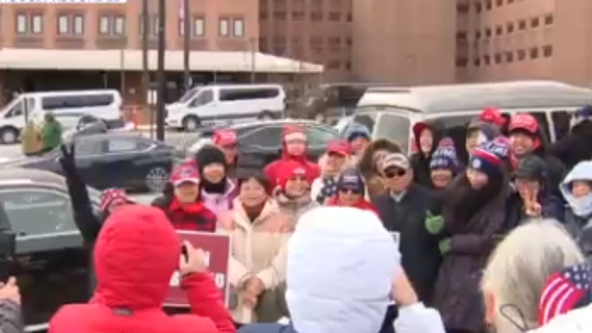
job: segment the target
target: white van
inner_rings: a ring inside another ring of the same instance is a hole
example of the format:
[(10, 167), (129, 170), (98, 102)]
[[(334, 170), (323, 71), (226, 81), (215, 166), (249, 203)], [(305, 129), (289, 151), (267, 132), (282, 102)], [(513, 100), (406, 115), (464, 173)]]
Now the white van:
[(282, 86), (275, 84), (253, 84), (249, 85), (215, 85), (195, 87), (188, 91), (179, 101), (167, 106), (167, 116), (165, 122), (168, 127), (190, 131), (194, 131), (204, 125), (227, 125), (238, 122), (259, 119), (277, 119), (283, 116), (286, 95)]
[[(79, 118), (85, 115), (90, 115), (103, 120), (107, 123), (120, 120), (122, 100), (120, 94), (117, 90), (82, 90), (78, 91), (62, 91), (44, 92), (24, 93), (17, 96), (0, 110), (0, 144), (11, 144), (17, 142), (21, 131), (24, 127), (27, 119), (33, 120), (37, 123), (41, 121), (45, 112), (53, 112), (58, 120), (71, 118), (73, 122), (77, 122)], [(62, 124), (66, 129), (72, 124)]]
[(354, 116), (350, 120), (363, 124), (369, 128), (374, 138), (385, 138), (396, 142), (407, 151), (414, 151), (412, 127), (416, 122), (439, 120), (446, 128), (449, 135), (455, 136), (455, 140), (463, 140), (468, 122), (482, 112), (483, 108), (492, 107), (500, 109), (506, 118), (517, 113), (531, 113), (538, 121), (541, 127), (551, 142), (559, 140), (569, 132), (573, 113), (581, 107), (592, 103), (592, 90), (552, 81), (518, 81), (512, 82), (413, 87), (391, 87), (369, 88), (359, 102)]

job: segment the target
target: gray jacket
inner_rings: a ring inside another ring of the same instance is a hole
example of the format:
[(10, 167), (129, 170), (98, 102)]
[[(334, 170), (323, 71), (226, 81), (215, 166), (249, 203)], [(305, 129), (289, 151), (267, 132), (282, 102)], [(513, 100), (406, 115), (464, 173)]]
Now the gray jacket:
[(0, 333), (20, 333), (24, 332), (20, 305), (15, 302), (11, 300), (0, 300)]

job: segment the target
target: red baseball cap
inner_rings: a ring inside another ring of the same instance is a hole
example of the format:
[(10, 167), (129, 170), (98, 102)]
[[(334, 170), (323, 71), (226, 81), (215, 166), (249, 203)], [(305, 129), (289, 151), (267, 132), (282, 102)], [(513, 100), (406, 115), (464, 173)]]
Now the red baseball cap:
[(525, 113), (521, 113), (523, 114), (518, 114), (510, 118), (510, 122), (508, 128), (509, 131), (522, 130), (535, 135), (538, 131), (538, 123), (536, 119), (531, 114)]
[(171, 183), (175, 186), (178, 186), (183, 183), (190, 182), (195, 184), (199, 184), (199, 174), (198, 170), (195, 166), (188, 164), (184, 164), (176, 167), (173, 171), (171, 179)]
[(237, 136), (235, 132), (231, 130), (217, 130), (219, 131), (215, 131), (213, 136), (212, 141), (215, 145), (223, 146), (236, 145), (237, 143)]
[(351, 150), (351, 145), (346, 140), (340, 139), (335, 139), (330, 141), (327, 147), (327, 153), (335, 153), (346, 157), (351, 155), (352, 149)]

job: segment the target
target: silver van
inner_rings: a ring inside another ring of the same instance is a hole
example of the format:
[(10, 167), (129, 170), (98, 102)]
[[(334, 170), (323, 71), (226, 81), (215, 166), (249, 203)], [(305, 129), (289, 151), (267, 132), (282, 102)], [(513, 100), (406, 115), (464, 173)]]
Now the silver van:
[(369, 128), (373, 138), (385, 138), (396, 142), (409, 153), (413, 150), (412, 128), (415, 123), (439, 119), (446, 127), (448, 133), (464, 133), (468, 122), (482, 112), (484, 108), (490, 107), (499, 108), (507, 118), (516, 113), (531, 113), (538, 121), (551, 143), (565, 136), (569, 131), (574, 112), (583, 106), (592, 103), (592, 90), (552, 81), (517, 81), (511, 82), (409, 87), (384, 87), (367, 89), (350, 121), (363, 124)]

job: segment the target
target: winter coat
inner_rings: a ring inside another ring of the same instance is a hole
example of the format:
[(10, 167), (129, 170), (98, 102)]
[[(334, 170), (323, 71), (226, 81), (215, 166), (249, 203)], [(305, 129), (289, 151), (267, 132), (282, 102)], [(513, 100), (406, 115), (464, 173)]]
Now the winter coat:
[(214, 215), (219, 216), (233, 208), (233, 202), (238, 194), (238, 188), (232, 180), (228, 179), (226, 191), (222, 194), (212, 194), (208, 193), (204, 190), (201, 191), (201, 199), (204, 204)]
[(22, 319), (21, 306), (12, 300), (5, 299), (0, 301), (0, 333), (19, 333), (23, 332), (23, 323)]
[(373, 202), (386, 229), (400, 234), (400, 241), (399, 246), (402, 257), (402, 265), (420, 300), (427, 304), (431, 302), (434, 286), (442, 258), (438, 248), (439, 238), (428, 233), (424, 222), (427, 216), (428, 211), (433, 211), (437, 204), (437, 199), (433, 193), (416, 184), (412, 184), (402, 198), (400, 202), (396, 202), (390, 194), (386, 193), (376, 197)]
[[(414, 182), (427, 188), (431, 187), (430, 164), (432, 155), (438, 147), (438, 144), (443, 137), (445, 137), (445, 126), (439, 121), (434, 121), (432, 122), (418, 123), (413, 128), (413, 138), (418, 151), (411, 156), (410, 161), (414, 174)], [(426, 128), (431, 129), (433, 133), (433, 143), (430, 152), (426, 154), (421, 152), (420, 139), (421, 132)]]
[[(398, 317), (391, 326), (394, 326), (394, 332), (401, 333), (445, 333), (441, 318), (439, 313), (433, 309), (424, 307), (422, 303), (418, 303), (413, 305), (400, 308)], [(281, 324), (255, 324), (247, 325), (240, 329), (237, 333), (306, 333), (296, 331), (293, 325), (289, 324)], [(378, 333), (387, 333), (382, 330)], [(551, 333), (563, 333), (561, 332), (548, 332)], [(568, 332), (571, 333), (581, 333), (579, 332)]]
[(178, 266), (181, 253), (180, 241), (173, 227), (162, 212), (156, 208), (139, 206), (121, 207), (107, 220), (97, 240), (95, 248), (95, 265), (98, 283), (95, 294), (88, 304), (76, 304), (66, 305), (59, 309), (50, 322), (49, 333), (98, 333), (102, 332), (153, 333), (175, 332), (234, 333), (235, 329), (230, 316), (224, 305), (220, 292), (209, 273), (193, 273), (182, 278), (181, 287), (186, 290), (191, 309), (191, 314), (178, 317), (169, 317), (162, 310), (162, 305), (168, 292), (171, 276)]
[[(480, 286), (481, 275), (490, 254), (495, 246), (498, 235), (503, 232), (506, 214), (506, 204), (509, 189), (505, 177), (499, 185), (500, 189), (494, 198), (484, 203), (479, 203), (474, 207), (467, 207), (466, 201), (452, 203), (448, 201), (443, 205), (442, 212), (446, 236), (450, 238), (450, 251), (444, 255), (435, 286), (434, 299), (434, 305), (442, 315), (447, 330), (464, 330), (472, 332), (485, 332), (483, 303)], [(466, 192), (469, 185), (465, 175), (460, 175), (449, 187), (449, 195)]]
[(190, 205), (181, 204), (174, 196), (163, 195), (154, 199), (152, 206), (161, 209), (169, 219), (175, 229), (180, 230), (211, 232), (215, 232), (217, 217), (200, 201), (194, 203)]
[(275, 193), (274, 197), (277, 204), (281, 213), (289, 218), (292, 226), (295, 227), (299, 218), (305, 213), (310, 210), (320, 206), (317, 202), (311, 200), (309, 195), (304, 195), (303, 197), (295, 199), (291, 199), (287, 197), (280, 191)]
[(27, 155), (36, 154), (42, 151), (43, 147), (43, 143), (41, 140), (40, 134), (33, 123), (26, 125), (21, 134), (21, 140), (22, 150), (23, 154)]
[[(544, 190), (539, 193), (537, 201), (541, 207), (541, 213), (539, 217), (544, 218), (556, 219), (557, 221), (564, 222), (566, 211), (565, 213), (564, 204), (562, 200), (556, 197), (549, 190)], [(522, 223), (532, 218), (531, 216), (526, 215), (525, 210), (524, 203), (516, 191), (512, 190), (508, 197), (507, 208), (507, 214), (506, 223), (507, 233)]]
[(570, 171), (578, 162), (592, 159), (592, 145), (589, 143), (592, 142), (592, 121), (588, 120), (575, 125), (567, 136), (554, 143), (548, 150), (549, 155), (553, 156), (564, 163), (565, 167)]
[[(362, 199), (356, 203), (352, 206), (351, 207), (369, 211), (378, 214), (378, 213), (374, 205), (368, 201), (364, 199)], [(332, 197), (327, 200), (325, 204), (327, 206), (337, 206), (346, 207), (340, 203), (339, 202), (337, 198), (338, 197)]]
[(41, 137), (43, 145), (43, 149), (47, 151), (53, 149), (57, 147), (61, 144), (62, 140), (62, 128), (60, 124), (56, 119), (52, 121), (44, 123), (41, 130)]
[[(236, 199), (234, 203), (234, 209), (222, 215), (219, 220), (220, 232), (230, 235), (232, 240), (232, 255), (230, 263), (228, 277), (230, 285), (234, 292), (230, 297), (236, 297), (238, 292), (243, 288), (243, 284), (251, 277), (257, 277), (264, 283), (266, 290), (273, 290), (285, 281), (286, 247), (292, 231), (292, 224), (287, 216), (282, 214), (276, 204), (272, 201), (267, 202), (259, 217), (252, 221), (248, 218), (240, 200)], [(233, 320), (243, 323), (249, 323), (258, 320), (251, 309), (243, 304), (241, 299), (229, 302), (238, 305), (232, 310)]]
[(576, 180), (592, 182), (592, 161), (582, 161), (573, 168), (566, 177), (560, 187), (561, 192), (567, 204), (568, 208), (565, 217), (565, 226), (568, 231), (579, 243), (586, 256), (592, 256), (592, 193), (579, 198), (574, 197), (571, 192), (571, 185)]

